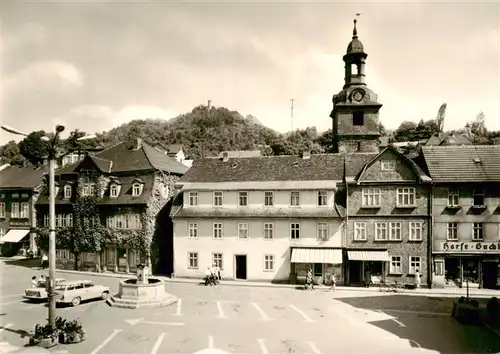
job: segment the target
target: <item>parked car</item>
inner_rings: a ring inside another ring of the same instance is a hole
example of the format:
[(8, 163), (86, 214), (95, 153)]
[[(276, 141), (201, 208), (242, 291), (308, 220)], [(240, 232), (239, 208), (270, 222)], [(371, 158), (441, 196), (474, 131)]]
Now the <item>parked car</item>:
[[(32, 300), (35, 300), (40, 301), (48, 299), (48, 295), (45, 281), (41, 282), (38, 282), (38, 284), (36, 288), (32, 287), (25, 290), (25, 293), (24, 298)], [(57, 278), (56, 277), (55, 282), (56, 287), (65, 282), (66, 282), (66, 279), (61, 278)]]
[(97, 299), (99, 298), (105, 301), (109, 295), (110, 291), (109, 287), (99, 285), (95, 285), (92, 281), (84, 280), (79, 281), (70, 281), (56, 286), (56, 303), (70, 304), (73, 306), (77, 306), (83, 301)]

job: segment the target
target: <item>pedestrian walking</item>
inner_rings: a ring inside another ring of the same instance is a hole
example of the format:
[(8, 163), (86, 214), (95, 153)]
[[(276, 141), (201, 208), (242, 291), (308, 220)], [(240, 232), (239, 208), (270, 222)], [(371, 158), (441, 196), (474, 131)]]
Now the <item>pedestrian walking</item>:
[(370, 287), (371, 279), (371, 274), (369, 270), (368, 269), (365, 273), (365, 280), (364, 278), (365, 287), (369, 288)]
[(314, 290), (313, 277), (312, 269), (309, 269), (306, 278), (306, 283), (309, 288), (311, 291)]
[(37, 288), (38, 286), (38, 282), (36, 278), (36, 276), (33, 276), (31, 280), (31, 285), (33, 288)]
[(421, 286), (421, 273), (420, 275), (418, 268), (415, 272), (415, 286), (416, 288), (420, 288)]
[(332, 280), (332, 291), (335, 291), (336, 285), (336, 278), (335, 273), (332, 273), (331, 282)]

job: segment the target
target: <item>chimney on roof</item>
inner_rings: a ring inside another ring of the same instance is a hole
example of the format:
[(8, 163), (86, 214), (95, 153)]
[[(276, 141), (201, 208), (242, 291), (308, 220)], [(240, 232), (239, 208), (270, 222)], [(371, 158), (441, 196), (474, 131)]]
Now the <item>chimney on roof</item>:
[(304, 159), (310, 159), (311, 155), (310, 151), (308, 150), (304, 151), (303, 150), (302, 157)]
[(222, 160), (223, 162), (227, 162), (229, 159), (229, 153), (226, 151), (222, 153)]
[(136, 150), (140, 149), (142, 146), (142, 139), (140, 138), (136, 138), (134, 142), (134, 144), (133, 149)]

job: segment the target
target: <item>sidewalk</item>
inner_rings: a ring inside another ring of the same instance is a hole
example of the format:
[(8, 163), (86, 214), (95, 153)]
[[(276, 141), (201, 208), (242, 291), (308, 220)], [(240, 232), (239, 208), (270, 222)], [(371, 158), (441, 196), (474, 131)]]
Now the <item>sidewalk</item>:
[[(466, 289), (433, 289), (421, 288), (413, 290), (400, 290), (394, 294), (434, 296), (449, 296), (458, 297), (466, 295)], [(274, 288), (292, 288), (303, 287), (300, 285), (278, 283), (232, 280), (223, 280), (219, 284), (223, 286), (261, 287)], [(65, 270), (58, 269), (57, 273), (78, 274), (93, 276), (111, 277), (113, 278), (124, 279), (134, 277), (132, 274), (119, 274), (107, 272), (99, 273), (83, 271)], [(337, 286), (335, 291), (343, 291), (363, 293), (374, 293), (389, 294), (384, 291), (381, 292), (378, 286), (368, 288), (360, 287)], [(468, 290), (471, 297), (490, 297), (495, 296), (500, 297), (500, 290), (484, 289), (473, 288)], [(155, 277), (171, 283), (186, 283), (197, 284), (203, 281), (201, 279), (185, 278), (170, 278), (163, 276), (155, 276)], [(315, 286), (319, 289), (328, 289), (331, 287), (325, 286)]]

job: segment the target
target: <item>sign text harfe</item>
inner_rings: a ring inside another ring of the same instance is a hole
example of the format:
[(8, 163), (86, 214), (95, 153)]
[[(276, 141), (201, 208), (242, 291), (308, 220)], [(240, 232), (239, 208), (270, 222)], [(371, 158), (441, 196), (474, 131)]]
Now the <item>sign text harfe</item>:
[(440, 251), (451, 252), (470, 252), (493, 253), (500, 252), (500, 242), (442, 242)]

